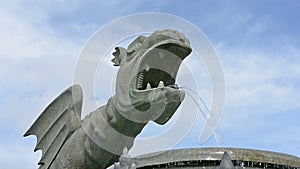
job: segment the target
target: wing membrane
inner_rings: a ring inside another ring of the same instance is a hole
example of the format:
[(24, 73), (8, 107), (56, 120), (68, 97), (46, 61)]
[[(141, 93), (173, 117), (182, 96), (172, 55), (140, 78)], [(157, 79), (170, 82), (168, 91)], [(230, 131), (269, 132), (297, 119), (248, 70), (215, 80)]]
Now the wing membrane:
[(52, 162), (67, 139), (74, 131), (80, 127), (81, 123), (81, 112), (83, 96), (81, 87), (78, 85), (73, 85), (58, 96), (42, 113), (29, 129), (23, 136), (34, 135), (37, 137), (37, 143), (34, 151), (42, 150), (42, 155), (41, 159), (38, 164), (41, 165), (40, 168), (48, 168)]

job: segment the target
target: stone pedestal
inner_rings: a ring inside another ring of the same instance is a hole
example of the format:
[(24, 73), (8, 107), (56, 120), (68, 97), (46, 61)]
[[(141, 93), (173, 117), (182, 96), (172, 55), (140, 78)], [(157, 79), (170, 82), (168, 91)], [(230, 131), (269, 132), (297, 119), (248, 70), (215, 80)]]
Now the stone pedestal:
[(187, 149), (171, 150), (162, 152), (152, 153), (136, 157), (132, 160), (136, 163), (137, 168), (146, 169), (150, 168), (154, 169), (159, 168), (178, 168), (182, 169), (187, 168), (204, 168), (208, 169), (213, 168), (219, 168), (223, 154), (226, 151), (230, 157), (235, 168), (261, 168), (284, 169), (300, 169), (300, 158), (290, 155), (286, 154), (267, 151), (249, 149), (229, 148), (196, 148), (194, 149)]

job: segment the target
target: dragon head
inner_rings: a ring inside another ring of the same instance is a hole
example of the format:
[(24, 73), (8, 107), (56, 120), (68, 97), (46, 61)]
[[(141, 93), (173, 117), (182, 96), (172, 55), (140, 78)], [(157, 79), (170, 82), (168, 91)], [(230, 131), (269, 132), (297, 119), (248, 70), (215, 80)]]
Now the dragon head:
[(175, 112), (183, 100), (184, 96), (184, 92), (179, 89), (176, 84), (176, 76), (180, 65), (183, 59), (187, 57), (192, 51), (189, 41), (184, 35), (185, 34), (172, 30), (163, 30), (161, 31), (157, 31), (148, 37), (140, 36), (133, 41), (128, 47), (127, 49), (120, 47), (115, 47), (116, 51), (113, 53), (114, 57), (112, 60), (115, 66), (120, 66), (117, 77), (116, 84), (116, 93), (113, 100), (116, 108), (125, 117), (133, 121), (143, 123), (152, 120), (159, 124), (165, 124)]

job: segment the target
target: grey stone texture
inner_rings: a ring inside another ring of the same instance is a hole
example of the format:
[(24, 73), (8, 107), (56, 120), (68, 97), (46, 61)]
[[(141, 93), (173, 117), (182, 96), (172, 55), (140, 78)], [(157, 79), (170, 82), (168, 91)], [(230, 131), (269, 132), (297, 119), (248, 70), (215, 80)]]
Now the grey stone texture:
[(33, 135), (37, 136), (37, 144), (34, 150), (42, 150), (42, 155), (41, 159), (38, 163), (41, 169), (61, 169), (65, 168), (72, 169), (96, 169), (105, 168), (115, 163), (119, 158), (124, 147), (131, 148), (135, 138), (149, 121), (154, 121), (159, 124), (165, 124), (173, 115), (181, 103), (184, 97), (184, 93), (176, 86), (175, 81), (178, 69), (183, 59), (191, 53), (191, 48), (188, 40), (182, 33), (172, 30), (155, 31), (150, 37), (140, 36), (129, 45), (127, 49), (120, 47), (116, 47), (112, 61), (119, 69), (116, 81), (116, 88), (115, 95), (110, 98), (106, 104), (92, 112), (81, 121), (81, 112), (83, 96), (81, 87), (78, 85), (73, 85), (61, 94), (51, 103), (47, 107), (24, 135), (24, 136)]
[[(223, 158), (227, 159), (226, 166), (228, 166), (228, 159), (239, 162), (239, 166), (235, 166), (235, 168), (277, 168), (296, 169), (300, 168), (300, 158), (298, 157), (282, 153), (260, 150), (249, 149), (235, 148), (201, 148), (179, 149), (171, 150), (159, 152), (151, 153), (139, 156), (132, 159), (136, 164), (137, 168), (165, 168), (166, 166), (169, 168), (199, 168), (198, 162), (200, 163), (204, 161), (208, 162), (219, 161)], [(205, 166), (205, 168), (212, 168), (217, 169), (221, 166), (217, 162), (215, 165)], [(246, 167), (246, 164), (253, 165), (253, 167)], [(192, 162), (197, 162), (196, 165), (188, 165), (194, 163)], [(228, 153), (224, 157), (224, 152)]]

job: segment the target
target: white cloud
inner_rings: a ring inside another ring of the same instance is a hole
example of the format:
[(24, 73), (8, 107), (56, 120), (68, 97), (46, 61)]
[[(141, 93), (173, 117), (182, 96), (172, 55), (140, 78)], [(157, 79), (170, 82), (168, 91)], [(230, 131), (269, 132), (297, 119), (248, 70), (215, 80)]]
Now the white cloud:
[(3, 11), (0, 12), (1, 21), (0, 36), (2, 37), (0, 42), (1, 50), (0, 56), (2, 60), (3, 59), (17, 60), (24, 59), (31, 57), (37, 57), (41, 55), (45, 55), (45, 53), (38, 47), (40, 39), (38, 39), (37, 34), (37, 30), (35, 30), (22, 20), (8, 14)]
[(1, 19), (0, 34), (0, 78), (2, 79), (0, 82), (0, 110), (1, 132), (6, 136), (5, 140), (1, 141), (0, 154), (6, 156), (1, 156), (0, 162), (2, 167), (11, 168), (24, 168), (24, 163), (26, 168), (36, 168), (37, 158), (41, 155), (33, 152), (34, 144), (36, 143), (35, 139), (29, 139), (31, 144), (24, 145), (23, 143), (26, 139), (21, 138), (24, 133), (49, 102), (61, 91), (72, 83), (73, 69), (82, 44), (70, 40), (66, 37), (60, 35), (42, 19), (43, 17), (37, 14), (35, 18), (26, 17), (14, 11), (14, 7), (9, 5), (5, 9), (1, 5), (0, 15)]
[[(299, 101), (300, 95), (299, 83), (300, 79), (299, 73), (300, 67), (299, 53), (294, 51), (299, 51), (297, 47), (289, 45), (287, 48), (283, 44), (283, 48), (278, 49), (267, 53), (264, 48), (259, 48), (254, 51), (246, 47), (241, 46), (234, 50), (227, 47), (223, 47), (219, 48), (224, 66), (227, 90), (226, 94), (227, 98), (226, 102), (225, 111), (221, 124), (221, 133), (225, 133), (225, 140), (230, 140), (233, 142), (227, 144), (232, 145), (249, 146), (248, 140), (255, 137), (256, 145), (262, 147), (276, 147), (275, 139), (278, 144), (284, 144), (285, 146), (274, 148), (269, 150), (281, 151), (289, 153), (297, 153), (286, 145), (293, 144), (299, 138), (291, 136), (292, 132), (286, 133), (286, 131), (295, 131), (292, 123), (293, 119), (299, 119), (300, 116), (293, 111), (300, 109)], [(235, 141), (228, 138), (232, 136), (240, 139)], [(282, 123), (282, 119), (276, 117), (285, 117), (286, 123)], [(276, 130), (281, 127), (283, 130)], [(255, 134), (260, 137), (254, 136)]]
[[(284, 105), (297, 105), (296, 101), (295, 103), (290, 101), (299, 98), (299, 95), (297, 95), (298, 87), (294, 82), (300, 80), (295, 74), (300, 68), (300, 61), (291, 62), (290, 59), (284, 57), (278, 56), (271, 56), (263, 54), (256, 53), (248, 54), (240, 53), (240, 55), (231, 55), (232, 59), (228, 59), (225, 64), (225, 71), (227, 79), (228, 91), (229, 91), (228, 96), (229, 101), (233, 103), (238, 103), (243, 106), (244, 106), (242, 101), (246, 101), (248, 106), (259, 105), (271, 106), (278, 109)], [(296, 71), (293, 70), (297, 67)], [(247, 55), (242, 57), (241, 55)]]

